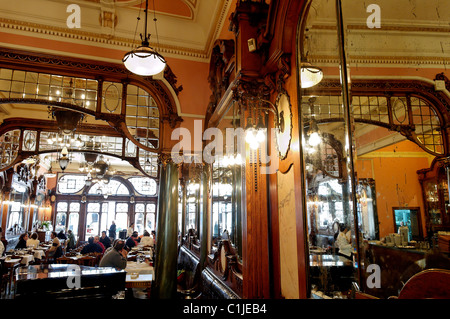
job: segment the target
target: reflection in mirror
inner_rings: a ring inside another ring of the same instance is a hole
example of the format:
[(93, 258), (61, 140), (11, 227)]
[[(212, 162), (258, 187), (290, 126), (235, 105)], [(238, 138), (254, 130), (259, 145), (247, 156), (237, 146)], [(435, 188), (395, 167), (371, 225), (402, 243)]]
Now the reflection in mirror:
[(212, 200), (211, 233), (213, 250), (218, 248), (221, 240), (229, 240), (231, 246), (241, 258), (242, 254), (241, 204), (242, 164), (242, 160), (239, 140), (242, 136), (238, 136), (240, 125), (238, 107), (237, 103), (233, 103), (230, 107), (227, 113), (222, 119), (218, 127), (222, 132), (224, 139), (224, 151), (216, 150), (215, 159), (212, 165)]
[[(439, 265), (430, 263), (430, 255), (435, 260), (444, 258), (446, 253), (439, 244), (439, 238), (450, 231), (450, 221), (448, 217), (448, 180), (447, 176), (448, 132), (444, 120), (448, 118), (448, 94), (435, 89), (433, 80), (443, 79), (449, 53), (440, 46), (450, 18), (447, 4), (413, 3), (407, 0), (381, 0), (376, 3), (383, 9), (382, 29), (367, 28), (367, 8), (365, 3), (355, 0), (342, 2), (344, 41), (339, 41), (336, 31), (336, 8), (332, 1), (314, 0), (311, 5), (306, 30), (305, 46), (309, 62), (320, 67), (325, 75), (321, 84), (303, 91), (302, 106), (304, 163), (307, 185), (308, 231), (310, 242), (311, 289), (332, 297), (350, 295), (346, 289), (352, 280), (357, 281), (361, 290), (376, 297), (398, 296), (406, 281), (416, 272)], [(351, 261), (359, 274), (352, 279), (345, 270), (346, 265), (330, 264), (330, 258), (341, 251), (338, 223), (351, 228), (355, 260)], [(341, 90), (339, 62), (343, 59), (337, 54), (340, 48), (345, 48), (351, 88)], [(350, 118), (346, 119), (343, 105), (345, 93), (350, 93)], [(371, 265), (378, 267), (378, 283), (371, 282)], [(348, 143), (344, 133), (351, 127), (352, 142)], [(352, 189), (347, 181), (355, 183), (355, 197), (351, 196)], [(352, 221), (351, 207), (355, 207), (356, 219)], [(347, 157), (348, 150), (354, 150), (354, 157)]]
[(30, 204), (29, 195), (29, 191), (25, 184), (13, 181), (13, 186), (9, 201), (7, 216), (7, 220), (6, 224), (5, 237), (8, 240), (18, 238), (25, 228), (25, 226), (28, 221), (27, 219), (29, 215), (29, 202)]
[[(353, 163), (353, 138), (350, 133), (352, 126), (348, 101), (347, 83), (338, 82), (332, 95), (309, 93), (314, 87), (302, 91), (301, 107), (302, 139), (306, 207), (307, 211), (307, 228), (309, 252), (309, 292), (313, 298), (349, 298), (352, 282), (357, 281), (358, 258), (355, 225), (356, 204), (354, 200), (355, 182)], [(322, 70), (324, 78), (317, 86), (330, 79), (348, 79), (342, 75), (342, 56), (337, 55), (343, 47), (338, 39), (338, 19), (336, 2), (319, 0), (311, 2), (308, 17), (304, 21), (302, 40), (299, 46), (302, 59), (307, 57), (309, 62)], [(333, 55), (333, 59), (321, 59), (321, 57)]]

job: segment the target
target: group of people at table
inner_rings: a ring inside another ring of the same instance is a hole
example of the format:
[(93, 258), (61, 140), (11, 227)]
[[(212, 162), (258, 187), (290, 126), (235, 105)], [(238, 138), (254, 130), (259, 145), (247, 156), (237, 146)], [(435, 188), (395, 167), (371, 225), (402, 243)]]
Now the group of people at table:
[[(144, 231), (143, 235), (139, 236), (138, 232), (129, 227), (129, 237), (125, 240), (107, 236), (106, 231), (102, 231), (102, 236), (93, 236), (88, 238), (88, 243), (78, 250), (79, 254), (84, 255), (94, 253), (98, 253), (103, 254), (98, 267), (113, 267), (117, 269), (125, 269), (127, 266), (127, 261), (128, 253), (135, 247), (154, 247), (155, 241), (153, 231), (151, 236), (148, 231)], [(51, 240), (50, 246), (47, 250), (47, 257), (51, 258), (56, 261), (56, 259), (63, 256), (62, 245), (65, 245), (67, 253), (76, 249), (76, 240), (73, 233), (70, 229), (66, 236), (63, 232), (57, 233), (54, 231), (50, 234)], [(25, 233), (20, 236), (17, 244), (14, 250), (31, 249), (40, 249), (40, 242), (36, 233), (32, 233), (29, 237), (28, 233)], [(3, 243), (0, 248), (0, 255), (4, 255), (5, 250)], [(64, 240), (63, 244), (60, 242)]]

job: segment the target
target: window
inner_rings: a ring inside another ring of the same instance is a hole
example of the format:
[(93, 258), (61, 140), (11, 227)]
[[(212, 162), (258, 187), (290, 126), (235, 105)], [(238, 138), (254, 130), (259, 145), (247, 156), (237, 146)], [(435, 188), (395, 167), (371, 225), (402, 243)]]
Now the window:
[(20, 231), (17, 227), (22, 227), (23, 221), (23, 215), (22, 206), (20, 202), (15, 202), (11, 203), (10, 209), (9, 220), (7, 229), (13, 231), (13, 232)]
[(157, 188), (157, 184), (155, 180), (151, 178), (141, 177), (133, 177), (128, 179), (128, 180), (133, 186), (137, 193), (138, 193), (142, 195), (156, 195)]
[(74, 194), (80, 191), (84, 188), (86, 179), (86, 175), (64, 175), (59, 179), (58, 184), (58, 192), (62, 194)]
[(155, 229), (155, 209), (156, 207), (154, 203), (147, 203), (149, 204), (141, 203), (136, 203), (135, 208), (135, 228), (138, 233), (141, 234), (146, 230), (150, 233), (151, 231)]
[(156, 219), (155, 215), (156, 209), (156, 205), (152, 203), (153, 204), (147, 204), (146, 207), (146, 225), (145, 229), (149, 232), (155, 230), (156, 226)]
[(78, 226), (79, 220), (80, 202), (71, 202), (61, 201), (56, 203), (56, 212), (55, 231), (60, 233), (61, 229), (65, 234), (69, 229), (73, 232), (75, 237), (79, 236), (78, 235)]
[(122, 230), (127, 229), (128, 225), (128, 203), (120, 202), (116, 204), (116, 215), (115, 220), (117, 231), (118, 233)]
[[(100, 231), (100, 235), (102, 231), (106, 231), (108, 229), (111, 222), (109, 220), (109, 204), (107, 203), (102, 203), (101, 208), (101, 216)], [(108, 232), (107, 233), (108, 235)]]
[(67, 230), (71, 230), (76, 238), (77, 238), (78, 234), (79, 218), (79, 213), (70, 213), (69, 216), (68, 226)]

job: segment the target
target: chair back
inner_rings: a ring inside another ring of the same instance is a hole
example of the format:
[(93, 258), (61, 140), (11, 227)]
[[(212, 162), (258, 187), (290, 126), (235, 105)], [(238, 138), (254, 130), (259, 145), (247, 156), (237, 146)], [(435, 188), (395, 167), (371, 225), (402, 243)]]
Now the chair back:
[(102, 253), (96, 252), (92, 252), (94, 253), (89, 253), (88, 256), (91, 256), (95, 258), (94, 266), (95, 265), (99, 265), (100, 262), (104, 254)]
[(56, 258), (56, 263), (59, 264), (73, 264), (74, 262), (74, 260), (65, 256), (60, 256), (62, 257)]
[(97, 258), (92, 256), (85, 256), (83, 257), (78, 259), (77, 262), (78, 265), (89, 266), (95, 267), (95, 263), (97, 259)]
[(450, 270), (440, 269), (427, 269), (411, 277), (406, 283), (399, 294), (398, 299), (450, 299)]

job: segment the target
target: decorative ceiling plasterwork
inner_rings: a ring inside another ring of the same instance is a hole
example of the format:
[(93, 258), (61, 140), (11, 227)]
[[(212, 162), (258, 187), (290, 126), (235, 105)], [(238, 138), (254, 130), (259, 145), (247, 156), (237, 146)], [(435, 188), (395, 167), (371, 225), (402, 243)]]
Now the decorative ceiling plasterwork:
[[(96, 3), (89, 1), (79, 2), (83, 13), (81, 28), (68, 28), (65, 20), (70, 13), (65, 13), (65, 6), (69, 4), (63, 4), (48, 0), (41, 0), (42, 5), (51, 8), (58, 6), (58, 17), (55, 12), (38, 14), (28, 12), (24, 9), (10, 7), (0, 12), (0, 25), (2, 32), (38, 38), (68, 42), (74, 45), (90, 45), (124, 52), (139, 44), (139, 36), (136, 32), (136, 9), (130, 9), (128, 4), (117, 2), (113, 5), (104, 2)], [(222, 29), (225, 22), (232, 0), (222, 0), (211, 2), (203, 2), (196, 0), (182, 0), (192, 11), (193, 18), (158, 15), (158, 39), (153, 35), (150, 41), (152, 46), (157, 46), (157, 50), (165, 56), (198, 61), (207, 61), (214, 41)], [(117, 62), (110, 58), (97, 56), (94, 49), (91, 58), (111, 62)], [(107, 16), (109, 20), (104, 22), (105, 12), (113, 14)], [(149, 33), (154, 32), (153, 22), (151, 22)], [(10, 46), (10, 42), (4, 41), (3, 46)], [(64, 54), (81, 57), (72, 52)], [(141, 12), (141, 20), (143, 20), (143, 12)], [(27, 43), (22, 44), (26, 47)]]
[[(442, 46), (442, 41), (450, 31), (450, 27), (424, 27), (393, 25), (383, 25), (383, 29), (368, 29), (366, 25), (358, 24), (348, 24), (346, 27), (348, 31), (347, 38), (347, 44), (348, 58), (351, 65), (366, 66), (374, 65), (379, 67), (382, 66), (393, 66), (397, 67), (401, 66), (420, 67), (428, 68), (433, 67), (441, 67), (444, 65), (450, 65), (450, 58)], [(339, 64), (339, 56), (336, 54), (337, 50), (333, 50), (334, 45), (329, 45), (336, 42), (335, 37), (336, 27), (331, 25), (315, 24), (308, 31), (310, 39), (308, 56), (308, 60), (315, 64), (335, 66)], [(412, 41), (421, 41), (424, 47), (429, 49), (420, 51), (414, 50), (415, 46), (411, 46)], [(394, 47), (391, 42), (379, 44), (374, 47), (374, 42), (380, 41), (384, 38), (395, 39), (396, 43)], [(326, 46), (323, 44), (325, 38), (329, 39)]]
[[(166, 0), (155, 0), (155, 4), (156, 12), (159, 14), (171, 16), (175, 16), (179, 18), (183, 18), (192, 20), (195, 19), (198, 7), (198, 0), (178, 0), (172, 1), (172, 5), (170, 5), (170, 2)], [(145, 0), (115, 0), (112, 5), (119, 8), (122, 7), (132, 8), (137, 10), (145, 8)], [(153, 12), (153, 2), (149, 0), (149, 12)], [(186, 10), (189, 11), (189, 14), (182, 13)], [(90, 2), (94, 1), (99, 2), (94, 0), (83, 0)]]

